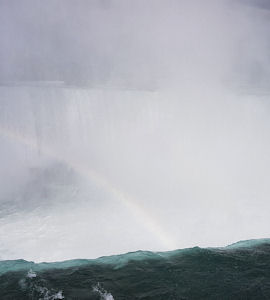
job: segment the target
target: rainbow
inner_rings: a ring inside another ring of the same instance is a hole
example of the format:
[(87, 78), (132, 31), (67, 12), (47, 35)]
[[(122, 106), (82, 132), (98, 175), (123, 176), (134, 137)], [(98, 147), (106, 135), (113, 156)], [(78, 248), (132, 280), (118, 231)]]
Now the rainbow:
[[(79, 162), (69, 158), (65, 158), (64, 156), (46, 145), (42, 145), (42, 153), (47, 156), (67, 165), (79, 174), (92, 182), (99, 187), (107, 191), (122, 205), (126, 208), (129, 213), (133, 215), (138, 222), (143, 225), (146, 230), (153, 235), (166, 250), (177, 249), (176, 244), (174, 240), (158, 223), (149, 211), (148, 211), (131, 196), (127, 194), (115, 186), (103, 176), (92, 169)], [(34, 150), (39, 150), (39, 147), (34, 139), (18, 131), (0, 126), (0, 135), (9, 139), (11, 139)]]

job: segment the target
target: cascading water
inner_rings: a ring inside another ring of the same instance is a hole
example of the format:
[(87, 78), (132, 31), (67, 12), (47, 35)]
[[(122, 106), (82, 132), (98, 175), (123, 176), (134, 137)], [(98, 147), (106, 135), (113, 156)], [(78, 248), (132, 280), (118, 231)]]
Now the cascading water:
[[(269, 80), (270, 70), (269, 47), (269, 4), (262, 0), (223, 0), (219, 1), (161, 0), (136, 1), (116, 0), (71, 1), (1, 0), (0, 7), (0, 299), (91, 299), (96, 300), (133, 299), (269, 299), (267, 260), (270, 241), (260, 239), (269, 235), (269, 209), (270, 131)], [(204, 249), (198, 247), (221, 246), (255, 237), (261, 240), (240, 243), (227, 248)], [(197, 247), (176, 252), (160, 252), (193, 246)], [(90, 260), (102, 256), (130, 252), (136, 252)]]

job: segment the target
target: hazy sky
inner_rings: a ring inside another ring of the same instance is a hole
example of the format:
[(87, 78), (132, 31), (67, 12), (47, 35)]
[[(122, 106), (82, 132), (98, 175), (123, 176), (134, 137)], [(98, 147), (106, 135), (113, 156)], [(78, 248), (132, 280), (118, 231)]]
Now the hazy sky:
[(270, 6), (267, 1), (251, 1), (121, 0), (84, 0), (32, 1), (0, 0), (0, 215), (0, 259), (59, 260), (74, 258), (88, 258), (141, 249), (152, 250), (166, 250), (194, 246), (221, 246), (242, 239), (268, 237), (269, 217), (270, 128), (269, 83), (270, 68), (269, 35)]

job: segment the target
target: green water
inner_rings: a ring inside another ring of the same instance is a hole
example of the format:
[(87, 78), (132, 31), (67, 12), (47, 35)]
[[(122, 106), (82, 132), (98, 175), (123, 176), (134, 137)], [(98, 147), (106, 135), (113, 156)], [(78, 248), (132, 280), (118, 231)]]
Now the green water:
[(203, 249), (198, 247), (170, 252), (156, 253), (142, 251), (92, 260), (77, 260), (55, 263), (45, 263), (37, 264), (23, 260), (7, 261), (0, 262), (0, 299), (44, 299), (48, 300), (59, 299), (76, 299), (133, 300), (138, 299), (155, 300), (206, 299), (270, 299), (270, 239), (239, 242), (224, 248), (209, 248)]

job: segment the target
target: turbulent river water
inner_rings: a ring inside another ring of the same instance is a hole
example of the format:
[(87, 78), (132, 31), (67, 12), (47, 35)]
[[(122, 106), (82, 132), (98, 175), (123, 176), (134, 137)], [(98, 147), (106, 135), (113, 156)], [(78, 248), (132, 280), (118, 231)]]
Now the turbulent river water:
[(96, 300), (100, 299), (107, 300), (133, 300), (137, 299), (152, 300), (213, 299), (270, 299), (270, 286), (269, 282), (270, 272), (270, 239), (239, 242), (223, 248), (201, 248), (197, 247), (167, 252), (155, 252), (141, 251), (91, 260), (75, 260), (53, 263), (35, 263), (22, 260), (0, 261), (0, 299), (45, 299)]

